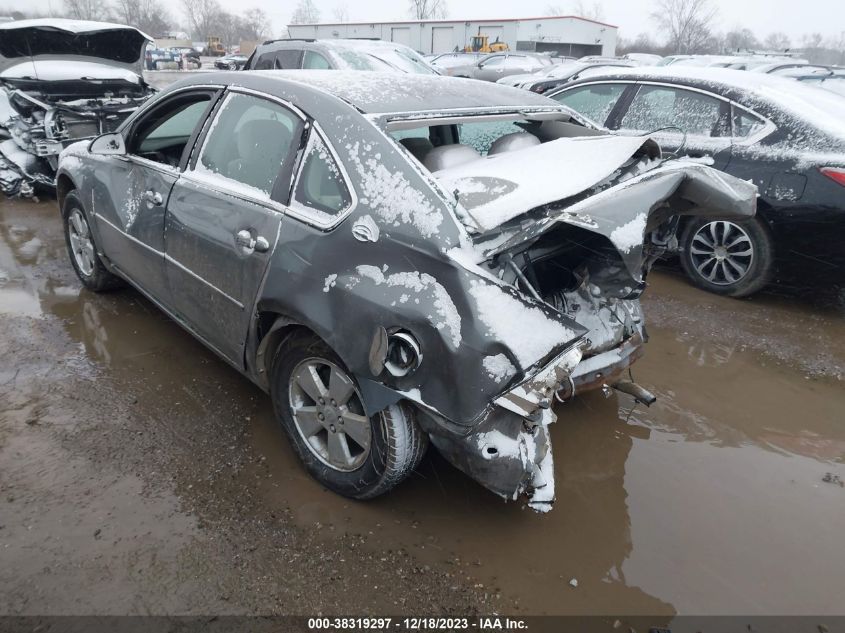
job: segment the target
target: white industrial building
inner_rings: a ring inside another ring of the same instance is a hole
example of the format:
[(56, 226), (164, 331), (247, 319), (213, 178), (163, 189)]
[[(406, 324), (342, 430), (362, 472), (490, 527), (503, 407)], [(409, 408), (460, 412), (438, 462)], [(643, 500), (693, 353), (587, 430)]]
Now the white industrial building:
[(288, 26), (290, 37), (300, 39), (371, 38), (401, 43), (425, 54), (449, 52), (469, 45), (471, 37), (479, 34), (488, 36), (491, 44), (497, 40), (508, 45), (511, 50), (555, 51), (561, 54), (574, 56), (595, 55), (614, 56), (617, 39), (617, 27), (612, 25), (576, 16), (556, 16), (533, 18), (473, 20), (434, 20), (367, 23), (338, 23), (296, 24)]

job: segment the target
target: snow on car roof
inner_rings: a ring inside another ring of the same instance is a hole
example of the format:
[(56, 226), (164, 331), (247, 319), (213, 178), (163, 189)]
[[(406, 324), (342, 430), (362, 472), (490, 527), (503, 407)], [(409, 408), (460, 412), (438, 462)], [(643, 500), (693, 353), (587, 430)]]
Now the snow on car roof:
[[(702, 68), (687, 66), (671, 66), (667, 67), (641, 67), (628, 69), (608, 70), (608, 75), (657, 80), (687, 80), (694, 85), (718, 84), (731, 89), (739, 95), (747, 95), (749, 102), (756, 100), (771, 103), (798, 119), (840, 139), (845, 139), (845, 98), (780, 76), (721, 68)], [(591, 77), (594, 81), (600, 77)]]
[(265, 71), (249, 71), (250, 74), (287, 80), (309, 85), (332, 94), (350, 103), (365, 113), (374, 114), (447, 110), (465, 108), (494, 107), (546, 107), (561, 108), (559, 104), (539, 95), (523, 90), (488, 82), (444, 76), (361, 71), (317, 70), (269, 70)]
[(78, 34), (114, 30), (131, 30), (142, 34), (146, 39), (153, 41), (152, 37), (133, 27), (114, 23), (56, 18), (38, 18), (0, 23), (0, 30), (17, 30), (29, 28), (39, 28), (59, 30)]

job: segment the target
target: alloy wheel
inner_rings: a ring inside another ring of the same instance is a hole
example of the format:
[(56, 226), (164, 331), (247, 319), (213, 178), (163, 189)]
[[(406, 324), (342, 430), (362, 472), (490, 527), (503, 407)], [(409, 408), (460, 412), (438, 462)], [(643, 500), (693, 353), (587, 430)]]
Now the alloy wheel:
[(89, 225), (84, 215), (80, 209), (74, 208), (70, 213), (68, 217), (68, 229), (72, 253), (76, 264), (81, 273), (87, 277), (93, 273), (95, 265), (95, 253), (93, 241), (91, 237)]
[(360, 396), (351, 377), (342, 369), (332, 362), (321, 358), (310, 358), (300, 362), (294, 369), (289, 380), (289, 400), (291, 412), (295, 426), (311, 452), (326, 465), (338, 471), (347, 472), (355, 470), (363, 464), (369, 455), (372, 439), (370, 421), (365, 413)]
[(690, 243), (690, 259), (697, 273), (704, 279), (713, 284), (725, 286), (737, 283), (748, 274), (754, 259), (754, 250), (750, 236), (740, 225), (726, 221), (714, 221), (703, 225), (694, 235)]

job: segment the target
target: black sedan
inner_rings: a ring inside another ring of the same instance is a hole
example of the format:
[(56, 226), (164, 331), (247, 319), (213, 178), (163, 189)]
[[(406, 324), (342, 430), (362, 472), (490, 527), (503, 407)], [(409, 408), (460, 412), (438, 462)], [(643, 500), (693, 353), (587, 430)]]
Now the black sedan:
[(247, 62), (248, 58), (246, 55), (236, 54), (230, 54), (215, 60), (214, 65), (217, 69), (224, 70), (239, 70), (243, 69)]
[(842, 282), (845, 224), (845, 101), (839, 96), (780, 77), (732, 70), (684, 67), (680, 69), (656, 68), (617, 71), (574, 82), (550, 96), (605, 128), (623, 134), (652, 133), (665, 151), (711, 161), (714, 167), (734, 176), (753, 181), (759, 188), (758, 214), (747, 222), (716, 221), (702, 218), (685, 219), (680, 232), (679, 253), (683, 268), (696, 285), (716, 293), (738, 297), (750, 295), (778, 278), (809, 278), (837, 284)]

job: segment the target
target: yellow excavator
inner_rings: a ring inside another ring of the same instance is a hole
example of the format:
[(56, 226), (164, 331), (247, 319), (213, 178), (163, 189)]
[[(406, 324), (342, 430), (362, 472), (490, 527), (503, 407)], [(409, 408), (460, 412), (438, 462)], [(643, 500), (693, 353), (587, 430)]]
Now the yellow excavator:
[(472, 36), (469, 46), (465, 47), (464, 52), (471, 53), (490, 53), (508, 51), (509, 47), (506, 43), (500, 42), (498, 38), (491, 44), (489, 42), (489, 36), (481, 34), (481, 29), (480, 27), (477, 36)]

